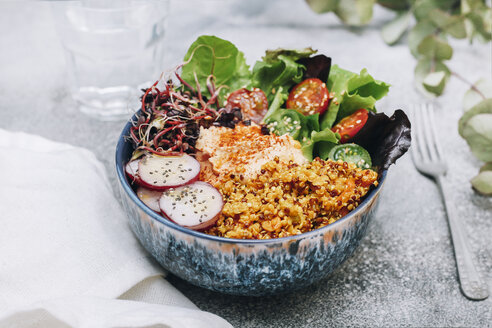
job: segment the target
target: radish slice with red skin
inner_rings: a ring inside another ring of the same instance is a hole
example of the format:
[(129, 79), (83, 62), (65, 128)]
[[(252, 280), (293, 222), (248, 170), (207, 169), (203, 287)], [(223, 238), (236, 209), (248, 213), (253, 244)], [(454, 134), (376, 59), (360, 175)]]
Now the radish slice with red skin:
[(146, 156), (140, 160), (138, 168), (138, 175), (141, 181), (140, 184), (153, 190), (158, 190), (162, 191), (170, 188), (184, 185), (196, 181), (200, 171), (200, 164), (196, 159), (189, 155), (185, 154), (177, 156), (162, 156), (153, 154)]
[(163, 192), (148, 189), (144, 187), (139, 187), (136, 192), (137, 195), (140, 200), (151, 209), (156, 212), (160, 212), (159, 200)]
[(138, 175), (138, 170), (140, 159), (136, 159), (127, 163), (125, 166), (125, 171), (128, 176), (131, 180), (133, 182), (137, 182), (135, 183), (140, 184), (140, 179)]
[(218, 219), (224, 204), (222, 196), (218, 190), (206, 182), (198, 181), (187, 185), (176, 188), (169, 189), (163, 192), (159, 202), (159, 204), (162, 214), (174, 222), (182, 226), (195, 230), (203, 230), (213, 225)]

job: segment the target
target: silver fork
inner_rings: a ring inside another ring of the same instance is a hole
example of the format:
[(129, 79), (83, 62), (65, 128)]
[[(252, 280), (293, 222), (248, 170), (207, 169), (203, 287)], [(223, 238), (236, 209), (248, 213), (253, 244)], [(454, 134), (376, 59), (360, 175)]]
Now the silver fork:
[(435, 131), (433, 106), (430, 104), (422, 104), (424, 105), (415, 106), (412, 111), (412, 145), (411, 149), (412, 157), (415, 166), (419, 172), (429, 177), (433, 178), (440, 189), (446, 210), (454, 251), (459, 279), (462, 292), (467, 298), (474, 300), (483, 300), (489, 296), (487, 286), (473, 262), (473, 257), (470, 251), (466, 237), (463, 222), (457, 215), (456, 207), (449, 200), (443, 178), (447, 171), (447, 166)]

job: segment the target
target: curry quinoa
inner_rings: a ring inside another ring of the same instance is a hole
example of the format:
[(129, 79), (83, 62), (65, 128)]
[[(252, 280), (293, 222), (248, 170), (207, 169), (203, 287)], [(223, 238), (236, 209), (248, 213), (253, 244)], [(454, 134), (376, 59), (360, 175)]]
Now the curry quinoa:
[(300, 164), (283, 162), (276, 158), (262, 166), (261, 174), (252, 179), (247, 179), (240, 175), (231, 174), (229, 179), (224, 183), (216, 183), (215, 187), (219, 189), (223, 196), (225, 204), (221, 215), (216, 224), (205, 232), (214, 235), (231, 238), (248, 239), (265, 239), (290, 236), (299, 234), (319, 228), (334, 222), (358, 206), (362, 198), (372, 185), (377, 186), (377, 172), (370, 170), (357, 168), (355, 164), (340, 161), (336, 162), (331, 160), (324, 161), (318, 158), (309, 163)]

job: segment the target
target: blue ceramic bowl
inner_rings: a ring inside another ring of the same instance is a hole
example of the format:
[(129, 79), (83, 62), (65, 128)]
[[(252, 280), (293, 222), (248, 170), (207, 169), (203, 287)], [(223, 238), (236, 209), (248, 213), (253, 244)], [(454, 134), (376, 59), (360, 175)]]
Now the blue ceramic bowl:
[(247, 240), (231, 239), (209, 235), (182, 227), (152, 211), (136, 196), (124, 172), (124, 167), (133, 153), (133, 145), (129, 139), (130, 121), (125, 127), (119, 139), (116, 150), (116, 167), (122, 201), (132, 229), (141, 243), (163, 267), (177, 276), (195, 285), (215, 291), (238, 295), (260, 296), (287, 292), (303, 288), (327, 276), (351, 255), (366, 232), (367, 227), (375, 211), (387, 172), (383, 171), (379, 186), (371, 190), (363, 202), (352, 212), (334, 223), (319, 229), (299, 235), (267, 240)]

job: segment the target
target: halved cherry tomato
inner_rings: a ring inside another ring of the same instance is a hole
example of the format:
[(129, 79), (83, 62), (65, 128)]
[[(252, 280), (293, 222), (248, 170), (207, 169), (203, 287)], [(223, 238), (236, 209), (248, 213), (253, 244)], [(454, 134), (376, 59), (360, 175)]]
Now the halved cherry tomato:
[(356, 135), (366, 123), (368, 119), (368, 111), (365, 109), (359, 109), (351, 115), (344, 118), (331, 129), (334, 132), (339, 133), (341, 137), (340, 142), (344, 143), (348, 141)]
[(290, 92), (286, 105), (287, 109), (295, 109), (305, 115), (312, 115), (316, 113), (322, 114), (327, 108), (329, 103), (329, 92), (324, 82), (317, 78), (309, 78), (296, 85)]
[(264, 92), (258, 88), (254, 88), (250, 91), (245, 88), (242, 88), (231, 93), (228, 98), (226, 108), (230, 109), (235, 108), (240, 108), (243, 115), (244, 120), (250, 119), (254, 122), (259, 124), (268, 110), (268, 101), (266, 96)]

